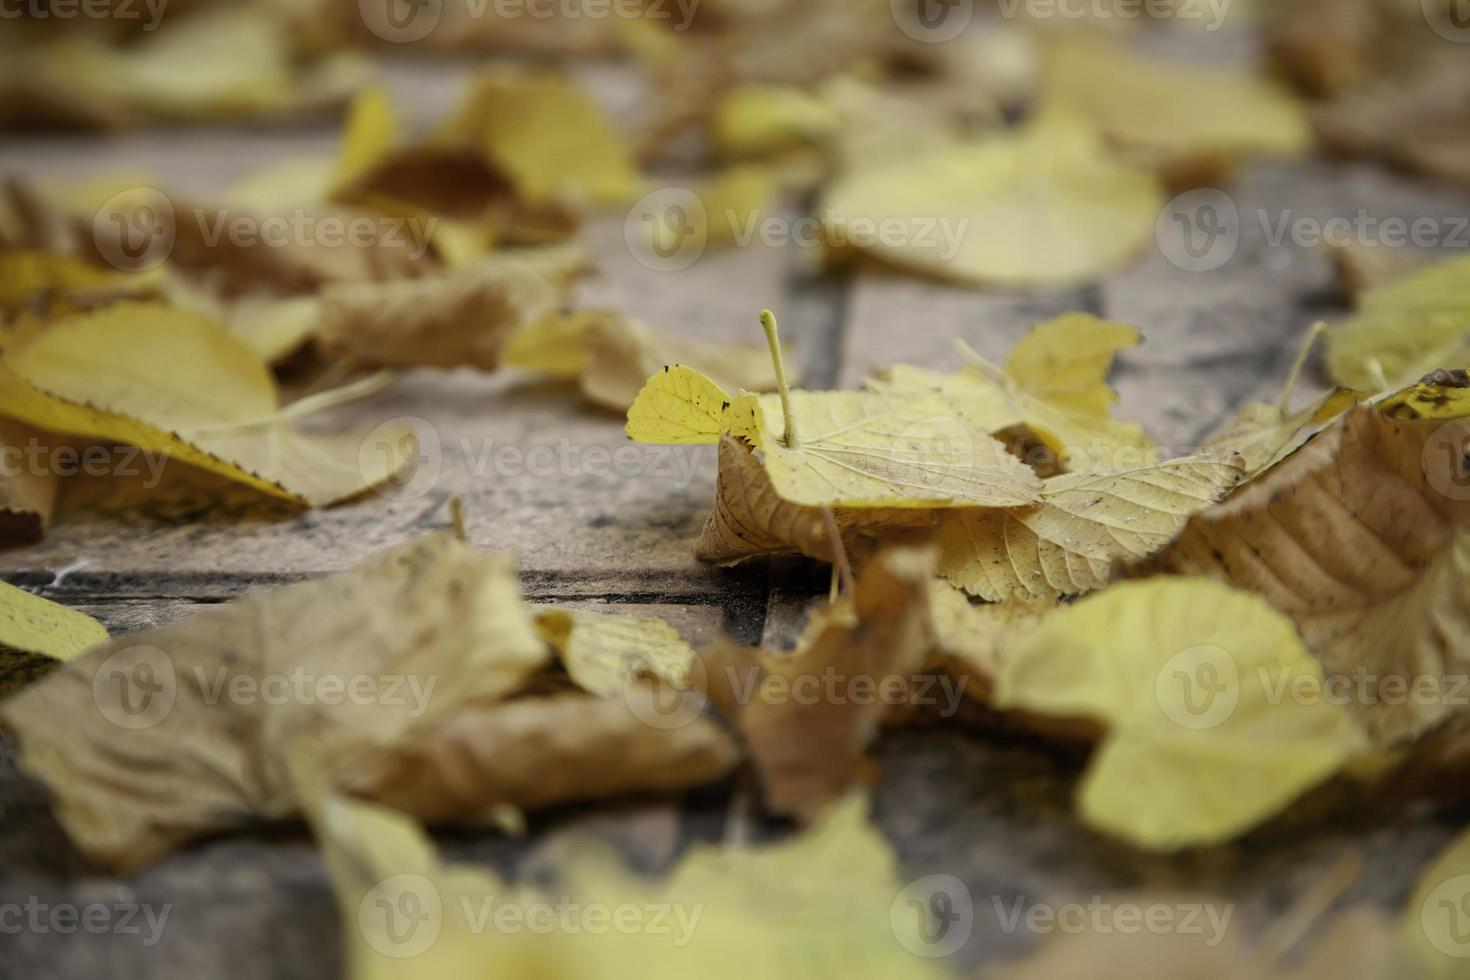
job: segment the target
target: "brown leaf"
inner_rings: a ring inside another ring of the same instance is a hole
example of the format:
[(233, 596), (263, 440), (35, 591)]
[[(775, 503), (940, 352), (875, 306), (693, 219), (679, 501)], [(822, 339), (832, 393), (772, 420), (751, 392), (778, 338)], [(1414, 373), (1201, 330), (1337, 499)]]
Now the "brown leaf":
[(1223, 504), (1194, 516), (1178, 539), (1159, 556), (1158, 566), (1179, 574), (1212, 576), (1260, 594), (1294, 620), (1307, 644), (1331, 672), (1349, 680), (1349, 706), (1380, 745), (1419, 735), (1451, 715), (1457, 677), (1470, 668), (1470, 593), (1464, 586), (1470, 571), (1470, 503), (1463, 451), (1466, 421), (1391, 416), (1377, 408), (1359, 405), (1297, 452)]
[(10, 420), (0, 419), (0, 546), (38, 541), (51, 520), (56, 505), (59, 483), (57, 475), (46, 467), (32, 465), (25, 449), (32, 445), (43, 446), (38, 430)]
[(882, 723), (909, 700), (912, 677), (924, 668), (936, 644), (926, 591), (933, 576), (933, 557), (925, 551), (897, 550), (880, 555), (863, 570), (854, 595), (816, 615), (797, 650), (789, 654), (752, 650), (725, 639), (701, 653), (705, 691), (712, 702), (734, 720), (748, 744), (771, 810), (813, 821), (860, 777), (866, 751)]

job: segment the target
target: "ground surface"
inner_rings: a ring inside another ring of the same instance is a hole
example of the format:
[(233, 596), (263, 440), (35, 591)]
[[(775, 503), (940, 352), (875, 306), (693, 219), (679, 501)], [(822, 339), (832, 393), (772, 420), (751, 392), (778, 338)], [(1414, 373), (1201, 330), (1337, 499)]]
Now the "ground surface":
[[(723, 572), (696, 564), (689, 551), (711, 503), (714, 451), (648, 454), (636, 477), (600, 475), (577, 463), (549, 478), (497, 470), (486, 448), (548, 446), (574, 452), (625, 445), (620, 419), (587, 407), (568, 391), (515, 376), (415, 373), (343, 416), (365, 426), (402, 416), (423, 420), (437, 437), (412, 492), (285, 518), (245, 505), (207, 516), (202, 505), (72, 517), (36, 547), (0, 553), (0, 574), (126, 631), (173, 621), (245, 591), (340, 570), (411, 535), (448, 524), (448, 499), (463, 496), (474, 543), (518, 553), (532, 600), (619, 604), (667, 615), (696, 642), (722, 626), (746, 641), (786, 642), (826, 580), (824, 572), (792, 563)], [(584, 302), (620, 308), (662, 328), (757, 342), (756, 313), (770, 305), (799, 349), (807, 386), (853, 385), (874, 366), (901, 361), (951, 368), (955, 338), (998, 360), (1022, 330), (1053, 314), (1078, 308), (1142, 327), (1148, 343), (1124, 357), (1116, 376), (1124, 416), (1145, 422), (1161, 445), (1184, 452), (1246, 399), (1275, 399), (1303, 332), (1314, 320), (1339, 312), (1330, 265), (1321, 253), (1270, 241), (1264, 230), (1283, 216), (1443, 217), (1468, 212), (1465, 196), (1363, 165), (1309, 163), (1248, 169), (1230, 191), (1243, 221), (1238, 252), (1220, 269), (1201, 274), (1176, 267), (1178, 227), (1123, 272), (1081, 288), (1029, 296), (982, 293), (871, 273), (821, 277), (806, 249), (755, 247), (709, 254), (691, 269), (674, 274), (645, 269), (625, 249), (621, 213), (595, 223), (587, 239), (604, 272), (581, 290)], [(975, 930), (957, 959), (968, 967), (1016, 953), (1037, 937), (1006, 929), (1000, 909), (1141, 886), (1188, 887), (1237, 904), (1236, 924), (1255, 933), (1350, 852), (1367, 863), (1346, 897), (1402, 906), (1423, 864), (1450, 838), (1466, 814), (1393, 805), (1321, 823), (1274, 826), (1235, 847), (1175, 860), (1143, 859), (1082, 829), (1065, 808), (1081, 760), (1046, 746), (949, 731), (905, 733), (883, 744), (875, 816), (913, 878), (941, 871), (960, 877), (974, 898)], [(136, 903), (172, 909), (160, 943), (125, 934), (0, 933), (0, 974), (17, 976), (330, 977), (339, 966), (339, 928), (322, 862), (304, 834), (288, 830), (204, 843), (127, 880), (86, 869), (47, 813), (42, 791), (23, 777), (0, 744), (0, 904)], [(113, 138), (7, 136), (0, 146), (0, 173), (42, 176), (142, 167), (180, 191), (213, 192), (258, 165), (295, 154), (331, 152), (334, 127), (263, 131), (175, 131)], [(735, 794), (718, 789), (683, 802), (639, 801), (539, 815), (523, 842), (476, 836), (444, 838), (449, 853), (531, 874), (565, 832), (589, 829), (613, 839), (640, 868), (660, 868), (691, 840), (780, 832), (748, 817)], [(453, 100), (459, 69), (395, 66), (388, 77), (401, 102), (428, 117)], [(609, 100), (631, 106), (637, 90), (614, 72), (592, 69)]]

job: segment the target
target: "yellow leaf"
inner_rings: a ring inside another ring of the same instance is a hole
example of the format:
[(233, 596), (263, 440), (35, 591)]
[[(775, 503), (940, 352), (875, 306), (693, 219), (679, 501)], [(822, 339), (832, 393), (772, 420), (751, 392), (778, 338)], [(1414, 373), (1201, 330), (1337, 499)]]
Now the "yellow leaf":
[(731, 407), (730, 396), (701, 372), (683, 365), (672, 365), (650, 378), (629, 409), (626, 430), (629, 437), (639, 442), (671, 445), (716, 444), (725, 430), (726, 413)]
[(1407, 385), (1437, 368), (1470, 368), (1470, 264), (1470, 256), (1439, 263), (1366, 292), (1360, 299), (1357, 315), (1328, 334), (1327, 364), (1332, 379), (1339, 384), (1367, 392), (1385, 392)]
[(147, 277), (131, 276), (90, 264), (69, 256), (29, 250), (0, 250), (0, 324), (25, 310), (30, 303), (44, 303), (77, 292), (104, 290), (124, 290), (132, 287), (147, 288)]
[(382, 436), (388, 453), (364, 453), (360, 433), (306, 434), (295, 430), (290, 413), (279, 408), (274, 381), (266, 365), (243, 343), (212, 322), (193, 313), (155, 304), (125, 303), (55, 323), (21, 349), (0, 359), (0, 413), (46, 430), (125, 443), (161, 453), (283, 498), (320, 506), (354, 496), (393, 477), (411, 457), (412, 436), (405, 431)]
[(1154, 461), (1155, 447), (1139, 426), (1110, 419), (1109, 410), (1117, 397), (1105, 382), (1116, 352), (1139, 343), (1139, 334), (1131, 327), (1099, 320), (1087, 314), (1071, 313), (1040, 324), (1019, 341), (1004, 369), (991, 365), (972, 351), (962, 348), (970, 364), (954, 375), (899, 364), (865, 383), (872, 390), (896, 395), (937, 396), (947, 401), (957, 413), (985, 431), (998, 434), (1013, 427), (1024, 427), (1044, 444), (1046, 461), (1074, 471), (1113, 471), (1138, 467)]
[(511, 336), (505, 355), (505, 363), (564, 378), (579, 378), (582, 392), (590, 401), (623, 414), (633, 405), (646, 380), (668, 363), (686, 364), (702, 372), (722, 390), (770, 391), (777, 387), (775, 373), (766, 348), (698, 341), (682, 336), (662, 333), (621, 314), (603, 311), (582, 311), (544, 317)]
[(682, 689), (688, 686), (690, 666), (694, 657), (693, 651), (674, 628), (660, 618), (565, 610), (551, 610), (536, 615), (537, 628), (557, 652), (574, 683), (584, 690), (600, 697), (621, 696), (630, 682), (644, 676), (655, 676), (671, 688)]
[(735, 88), (724, 94), (714, 110), (711, 128), (715, 143), (722, 153), (731, 156), (762, 156), (817, 142), (831, 136), (840, 124), (839, 116), (826, 101), (797, 87), (762, 84), (747, 84)]
[(326, 195), (330, 197), (348, 196), (389, 159), (399, 140), (400, 124), (388, 93), (382, 87), (374, 87), (357, 94), (351, 105)]
[(436, 138), (445, 144), (465, 146), (478, 152), (490, 166), (507, 176), (526, 200), (533, 203), (568, 197), (616, 205), (636, 195), (642, 180), (627, 142), (600, 108), (574, 81), (551, 74), (495, 69), (479, 75), (459, 110), (441, 126)]
[(1239, 459), (1196, 456), (1114, 473), (1067, 474), (1044, 481), (1040, 503), (1027, 508), (956, 511), (944, 517), (934, 535), (941, 548), (940, 570), (957, 586), (988, 601), (1075, 595), (1107, 586), (1115, 562), (1142, 560), (1173, 541), (1193, 514), (1216, 502), (1238, 482), (1243, 472)]
[[(1302, 793), (1333, 775), (1365, 743), (1345, 712), (1325, 697), (1320, 666), (1303, 646), (1290, 621), (1259, 598), (1206, 580), (1159, 579), (1117, 585), (1051, 616), (1007, 654), (995, 693), (997, 705), (1058, 716), (1091, 718), (1106, 724), (1108, 733), (1092, 759), (1079, 792), (1079, 809), (1090, 824), (1147, 849), (1168, 850), (1227, 842), (1281, 811)], [(1316, 690), (1315, 699), (1296, 694), (1304, 688)]]
[(100, 623), (88, 616), (5, 583), (0, 583), (0, 647), (19, 652), (40, 654), (59, 660), (70, 660), (85, 651), (108, 640), (108, 633)]
[(1313, 140), (1305, 113), (1287, 89), (1251, 71), (1169, 62), (1137, 56), (1121, 44), (1090, 35), (1067, 35), (1054, 40), (1048, 53), (1043, 92), (1050, 101), (1078, 112), (1094, 122), (1104, 134), (1141, 163), (1175, 174), (1203, 173), (1214, 175), (1240, 158), (1259, 154), (1302, 156), (1310, 149)]
[(1222, 504), (1193, 516), (1175, 543), (1158, 555), (1157, 567), (1182, 574), (1211, 576), (1258, 593), (1295, 621), (1307, 644), (1342, 687), (1347, 705), (1380, 746), (1417, 736), (1461, 710), (1455, 679), (1467, 669), (1465, 636), (1470, 634), (1470, 595), (1463, 584), (1470, 573), (1470, 503), (1463, 447), (1467, 423), (1462, 420), (1395, 418), (1370, 405), (1358, 405), (1295, 453)]
[(1297, 412), (1284, 411), (1281, 406), (1249, 402), (1218, 432), (1207, 439), (1200, 448), (1209, 451), (1240, 454), (1246, 478), (1253, 477), (1286, 458), (1359, 401), (1361, 397), (1357, 392), (1338, 388)]
[(1066, 113), (1047, 113), (1018, 132), (941, 146), (918, 156), (855, 169), (830, 186), (823, 205), (829, 241), (839, 247), (857, 247), (885, 261), (910, 270), (969, 283), (1022, 287), (1055, 286), (1091, 280), (1122, 264), (1152, 239), (1163, 197), (1155, 179), (1116, 160), (1089, 126)]
[[(924, 938), (933, 927), (920, 896), (898, 916), (891, 910), (904, 889), (895, 855), (866, 819), (867, 800), (853, 796), (811, 830), (784, 843), (734, 850), (696, 843), (661, 883), (637, 877), (590, 840), (567, 841), (576, 848), (558, 874), (583, 916), (554, 914), (569, 898), (506, 883), (484, 866), (445, 864), (424, 831), (399, 813), (330, 792), (326, 776), (303, 762), (294, 768), (336, 889), (345, 938), (348, 975), (355, 980), (375, 980), (422, 975), (461, 980), (490, 973), (555, 980), (595, 977), (665, 980), (696, 974), (716, 980), (755, 975), (780, 980), (817, 975), (892, 980), (938, 980), (944, 969), (910, 951), (930, 949)], [(603, 928), (591, 913), (626, 914), (635, 910), (661, 917), (663, 927)], [(489, 904), (531, 928), (489, 929), (477, 917)], [(397, 914), (412, 909), (412, 920)]]

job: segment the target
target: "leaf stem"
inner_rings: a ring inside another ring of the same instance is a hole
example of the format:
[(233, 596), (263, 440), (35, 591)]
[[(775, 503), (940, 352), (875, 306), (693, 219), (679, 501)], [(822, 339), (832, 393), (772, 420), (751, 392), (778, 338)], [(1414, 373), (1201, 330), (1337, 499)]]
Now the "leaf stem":
[(789, 449), (798, 449), (800, 444), (795, 414), (792, 405), (789, 386), (786, 377), (776, 318), (770, 310), (763, 310), (760, 316), (760, 322), (767, 339), (774, 367), (784, 422), (783, 444)]
[(834, 578), (833, 582), (834, 592), (839, 581), (845, 594), (852, 595), (855, 590), (855, 579), (852, 567), (847, 554), (840, 531), (837, 526), (833, 512), (830, 507), (821, 507), (821, 515), (829, 538), (833, 556)]
[(1327, 330), (1326, 323), (1318, 321), (1308, 332), (1297, 355), (1287, 379), (1278, 407), (1279, 414), (1284, 418), (1289, 412), (1295, 389), (1312, 350), (1318, 340)]

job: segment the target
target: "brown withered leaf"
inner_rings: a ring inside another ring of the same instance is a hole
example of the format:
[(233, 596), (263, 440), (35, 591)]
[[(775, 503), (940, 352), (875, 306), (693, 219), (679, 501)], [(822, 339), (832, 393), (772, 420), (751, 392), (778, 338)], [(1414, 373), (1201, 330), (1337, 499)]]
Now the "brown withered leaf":
[(1453, 392), (1425, 386), (1425, 391), (1378, 406), (1360, 405), (1223, 504), (1194, 516), (1176, 541), (1158, 556), (1157, 566), (1179, 574), (1212, 576), (1258, 593), (1294, 620), (1309, 648), (1332, 673), (1349, 680), (1350, 707), (1379, 745), (1397, 743), (1434, 727), (1452, 714), (1457, 681), (1470, 664), (1470, 593), (1464, 585), (1470, 573), (1470, 483), (1465, 456), (1466, 420), (1447, 411), (1437, 418), (1415, 406), (1436, 404), (1436, 394), (1454, 406)]
[(466, 711), (341, 780), (344, 788), (435, 823), (474, 823), (494, 807), (507, 804), (528, 809), (637, 792), (669, 792), (709, 783), (726, 775), (740, 759), (732, 738), (715, 721), (699, 715), (700, 700), (690, 695), (665, 691), (651, 685), (621, 687), (617, 697), (597, 698), (576, 693), (522, 699)]
[(908, 703), (913, 676), (926, 666), (936, 641), (928, 603), (928, 585), (934, 576), (933, 556), (925, 551), (893, 550), (876, 557), (862, 572), (853, 595), (816, 614), (794, 653), (753, 650), (724, 639), (701, 653), (702, 683), (711, 702), (734, 721), (747, 743), (771, 810), (807, 821), (815, 820), (860, 778), (866, 751), (882, 724)]
[(567, 284), (582, 264), (581, 252), (567, 247), (495, 254), (469, 266), (439, 276), (380, 283), (345, 284), (328, 288), (323, 294), (317, 339), (328, 356), (345, 356), (362, 365), (496, 368), (508, 339), (518, 330), (552, 313), (563, 300)]
[(59, 486), (59, 476), (45, 465), (30, 465), (27, 450), (32, 445), (45, 446), (38, 431), (28, 426), (6, 419), (0, 419), (0, 546), (33, 542), (40, 539), (55, 511)]
[[(727, 433), (720, 438), (719, 471), (714, 508), (695, 545), (695, 555), (699, 560), (727, 566), (758, 556), (800, 554), (823, 561), (833, 561), (832, 544), (820, 508), (790, 503), (776, 492), (767, 473), (747, 443)], [(908, 528), (933, 526), (938, 518), (935, 511), (893, 508), (836, 508), (831, 512), (848, 551), (860, 558), (870, 552), (874, 543), (870, 533), (880, 528)]]
[(312, 738), (339, 777), (350, 782), (473, 706), (492, 704), (518, 689), (548, 662), (548, 653), (521, 601), (513, 558), (474, 551), (449, 534), (434, 534), (406, 543), (340, 575), (252, 595), (169, 628), (123, 636), (73, 661), (0, 707), (0, 722), (20, 739), (19, 765), (51, 788), (59, 821), (80, 849), (100, 864), (136, 867), (199, 835), (294, 814), (296, 806), (281, 753), (292, 736)]

